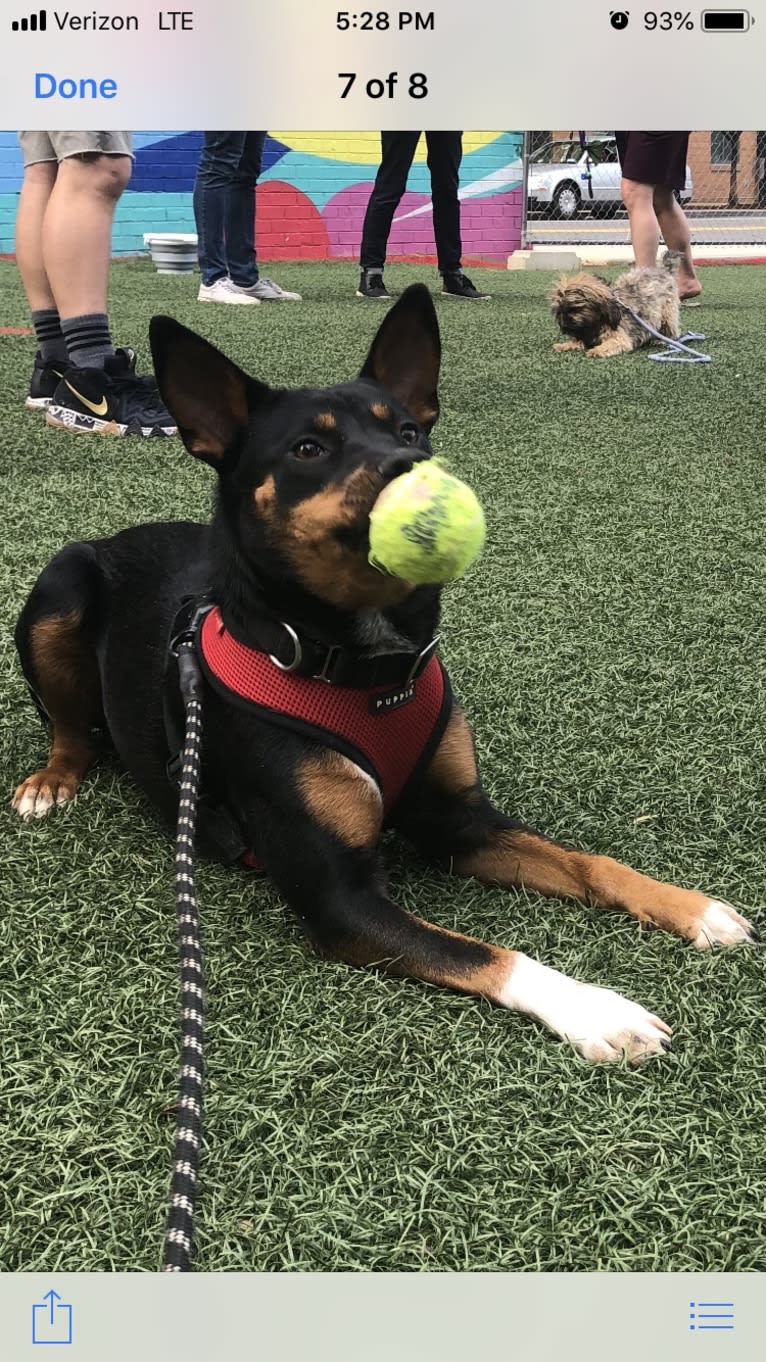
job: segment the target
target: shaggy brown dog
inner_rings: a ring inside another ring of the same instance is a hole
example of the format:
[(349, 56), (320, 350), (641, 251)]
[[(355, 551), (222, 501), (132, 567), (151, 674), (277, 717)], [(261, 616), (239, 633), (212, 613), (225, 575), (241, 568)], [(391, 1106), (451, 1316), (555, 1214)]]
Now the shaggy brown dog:
[(598, 276), (586, 273), (561, 278), (551, 296), (552, 312), (567, 340), (553, 346), (556, 351), (584, 350), (589, 356), (604, 357), (630, 352), (653, 343), (654, 337), (637, 322), (629, 309), (662, 334), (677, 339), (680, 334), (677, 274), (680, 255), (666, 251), (661, 267), (654, 268), (635, 268), (623, 275), (612, 285)]

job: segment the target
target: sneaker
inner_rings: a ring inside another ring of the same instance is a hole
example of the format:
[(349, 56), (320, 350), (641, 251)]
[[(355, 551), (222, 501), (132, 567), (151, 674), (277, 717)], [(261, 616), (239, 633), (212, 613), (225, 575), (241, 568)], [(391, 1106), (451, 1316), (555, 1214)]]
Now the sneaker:
[(210, 285), (201, 284), (197, 296), (198, 302), (208, 302), (229, 304), (254, 305), (260, 302), (259, 298), (249, 295), (236, 287), (229, 278), (220, 278)]
[(442, 276), (442, 296), (455, 297), (471, 300), (489, 300), (491, 295), (479, 291), (468, 277), (461, 271), (446, 273)]
[[(39, 350), (35, 358), (29, 393), (24, 405), (31, 410), (46, 409), (50, 404), (58, 386), (70, 366), (66, 361), (44, 361)], [(120, 349), (115, 353), (125, 356), (129, 369), (134, 373), (137, 359), (136, 352), (128, 347)]]
[(276, 301), (302, 301), (300, 293), (287, 291), (283, 289), (271, 279), (261, 277), (256, 283), (250, 286), (241, 286), (229, 280), (229, 286), (235, 295), (239, 295), (247, 301), (265, 302)]
[(33, 372), (30, 384), (29, 393), (25, 400), (25, 406), (31, 410), (38, 410), (47, 408), (60, 381), (67, 367), (66, 361), (44, 361), (39, 350), (35, 356)]
[(136, 361), (133, 352), (122, 351), (107, 360), (103, 369), (85, 368), (66, 371), (47, 410), (46, 420), (49, 425), (79, 433), (121, 436), (132, 435), (147, 437), (175, 436), (178, 428), (163, 404), (154, 376), (137, 377), (132, 371), (130, 360)]
[(357, 296), (374, 299), (388, 299), (392, 298), (385, 285), (382, 271), (362, 269), (359, 286), (356, 292)]

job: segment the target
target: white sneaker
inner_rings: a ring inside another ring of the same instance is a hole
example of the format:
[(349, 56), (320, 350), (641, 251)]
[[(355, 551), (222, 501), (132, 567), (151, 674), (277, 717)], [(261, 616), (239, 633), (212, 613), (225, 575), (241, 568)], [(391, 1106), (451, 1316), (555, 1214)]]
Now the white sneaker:
[(237, 288), (229, 278), (222, 278), (207, 286), (201, 283), (198, 294), (197, 300), (201, 302), (209, 302), (233, 304), (258, 304), (261, 300), (255, 296), (250, 296), (248, 292)]
[(247, 300), (258, 301), (302, 301), (300, 293), (286, 291), (270, 279), (261, 277), (254, 285), (246, 287), (237, 285), (229, 280), (230, 288), (240, 295), (244, 295)]

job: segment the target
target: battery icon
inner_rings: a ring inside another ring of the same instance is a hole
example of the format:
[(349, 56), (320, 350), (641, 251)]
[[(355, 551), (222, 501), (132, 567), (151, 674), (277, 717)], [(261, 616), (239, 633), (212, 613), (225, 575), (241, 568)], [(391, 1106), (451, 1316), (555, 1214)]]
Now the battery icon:
[(701, 27), (703, 32), (720, 33), (737, 33), (749, 31), (752, 20), (748, 11), (740, 9), (718, 9), (701, 11)]

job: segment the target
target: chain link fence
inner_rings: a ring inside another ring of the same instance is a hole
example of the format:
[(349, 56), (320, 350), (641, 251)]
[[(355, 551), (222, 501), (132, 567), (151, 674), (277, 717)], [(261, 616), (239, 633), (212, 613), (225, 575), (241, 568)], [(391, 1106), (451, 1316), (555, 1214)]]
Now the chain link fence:
[[(630, 242), (627, 218), (620, 196), (620, 169), (613, 131), (527, 131), (524, 145), (525, 245), (626, 245)], [(752, 254), (766, 254), (766, 131), (695, 131), (690, 134), (686, 186), (679, 196), (690, 221), (695, 252), (700, 246), (764, 248)]]

